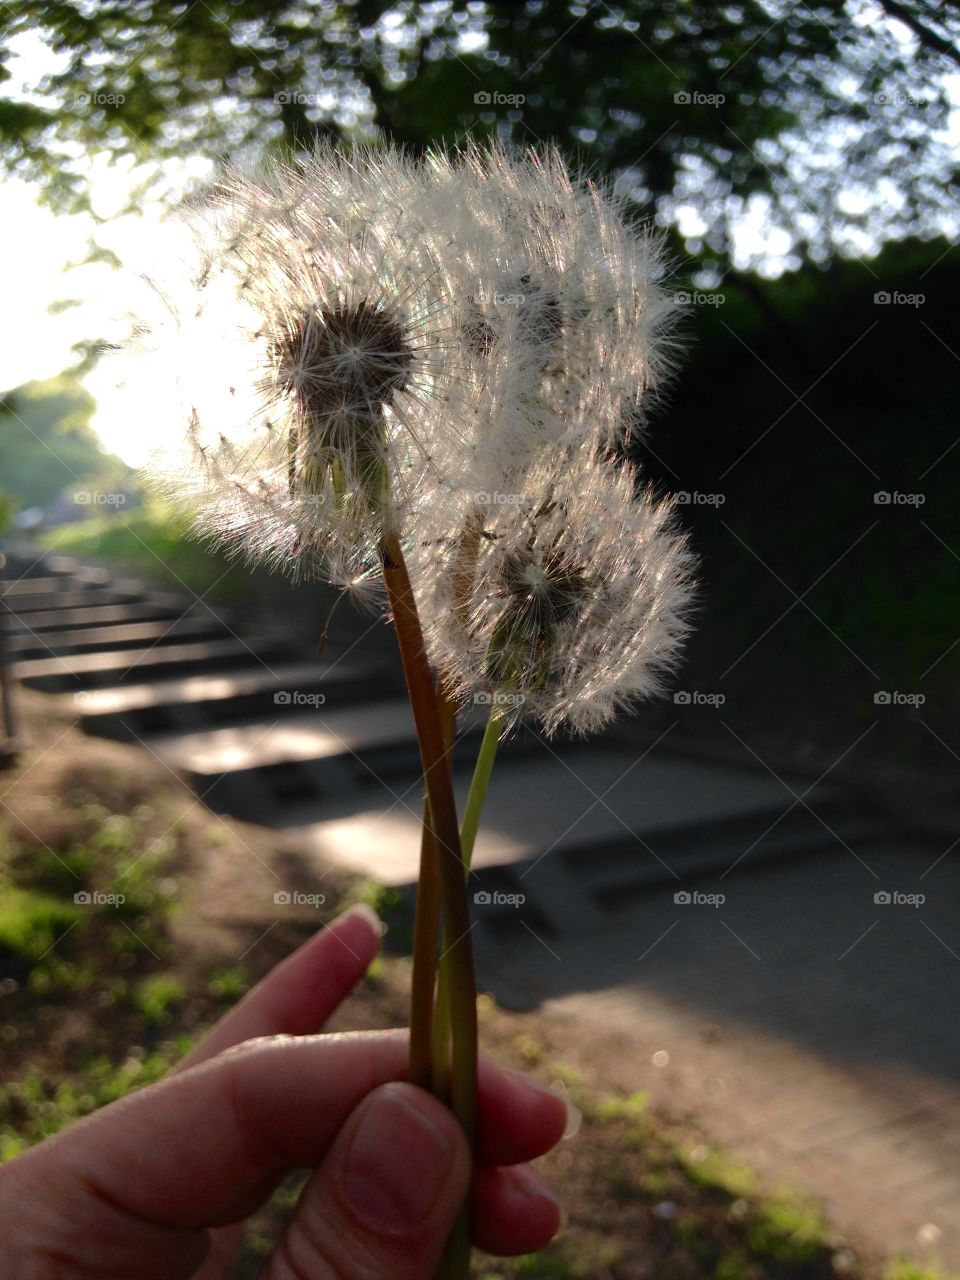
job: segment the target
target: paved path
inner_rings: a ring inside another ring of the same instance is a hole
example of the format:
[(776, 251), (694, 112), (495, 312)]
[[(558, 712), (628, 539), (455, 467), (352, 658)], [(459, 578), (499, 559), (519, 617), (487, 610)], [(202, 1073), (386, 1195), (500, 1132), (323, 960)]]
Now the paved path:
[[(891, 1249), (924, 1253), (923, 1241), (939, 1237), (931, 1255), (960, 1271), (960, 926), (960, 859), (951, 854), (932, 867), (942, 849), (875, 845), (857, 848), (869, 871), (844, 850), (700, 883), (700, 892), (726, 894), (722, 906), (676, 904), (671, 888), (652, 889), (607, 911), (602, 928), (580, 938), (513, 931), (482, 956), (483, 984), (517, 1007), (537, 1002), (618, 1038), (624, 1088), (646, 1090), (673, 1110), (690, 1114), (719, 1143), (735, 1151), (770, 1177), (812, 1190), (837, 1226)], [(876, 891), (926, 895), (922, 906), (874, 903)]]
[[(513, 746), (493, 784), (472, 893), (481, 984), (511, 1008), (547, 1005), (560, 1018), (576, 1019), (576, 1042), (593, 1023), (627, 1089), (646, 1089), (771, 1176), (810, 1189), (839, 1226), (888, 1248), (917, 1250), (918, 1232), (960, 1271), (960, 853), (896, 844), (833, 789), (775, 780), (744, 753), (743, 766), (698, 762), (671, 753), (669, 738), (648, 752), (621, 735), (612, 743), (558, 748), (525, 738)], [(19, 678), (64, 700), (89, 731), (139, 742), (183, 770), (212, 808), (309, 834), (316, 877), (338, 861), (391, 884), (415, 878), (420, 786), (410, 720), (384, 653), (361, 664), (350, 642), (318, 659), (284, 632), (255, 636), (210, 610), (51, 556), (6, 596)], [(874, 901), (877, 892), (925, 895), (922, 905)], [(462, 796), (467, 780), (462, 751), (457, 781)]]

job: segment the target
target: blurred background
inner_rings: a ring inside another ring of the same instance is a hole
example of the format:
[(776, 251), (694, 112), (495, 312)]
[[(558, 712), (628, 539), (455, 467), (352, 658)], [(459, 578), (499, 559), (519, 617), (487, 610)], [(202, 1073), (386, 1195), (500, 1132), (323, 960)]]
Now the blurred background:
[[(67, 1120), (162, 1072), (203, 1025), (338, 904), (363, 895), (391, 914), (390, 956), (362, 994), (358, 1025), (402, 1020), (419, 794), (415, 754), (389, 631), (313, 586), (294, 588), (211, 555), (142, 490), (136, 468), (176, 428), (159, 395), (132, 418), (114, 350), (129, 334), (144, 271), (161, 277), (178, 249), (166, 215), (209, 180), (221, 155), (241, 163), (307, 148), (315, 138), (398, 142), (413, 151), (491, 136), (522, 146), (556, 142), (582, 171), (605, 178), (667, 238), (686, 354), (635, 455), (658, 492), (675, 495), (703, 567), (698, 625), (673, 693), (590, 744), (544, 743), (526, 729), (504, 754), (472, 892), (487, 1039), (575, 1096), (586, 1118), (579, 1152), (556, 1157), (554, 1172), (574, 1201), (569, 1237), (540, 1259), (487, 1264), (481, 1275), (599, 1276), (932, 1275), (960, 1270), (960, 1036), (957, 1032), (960, 629), (958, 157), (960, 153), (960, 5), (942, 0), (410, 3), (226, 1), (86, 3), (8, 5), (0, 16), (0, 154), (6, 325), (0, 363), (0, 528), (4, 553), (0, 952), (0, 1151), (9, 1156)], [(465, 785), (476, 728), (467, 716), (457, 779)], [(269, 1215), (250, 1246), (250, 1275), (271, 1235)]]

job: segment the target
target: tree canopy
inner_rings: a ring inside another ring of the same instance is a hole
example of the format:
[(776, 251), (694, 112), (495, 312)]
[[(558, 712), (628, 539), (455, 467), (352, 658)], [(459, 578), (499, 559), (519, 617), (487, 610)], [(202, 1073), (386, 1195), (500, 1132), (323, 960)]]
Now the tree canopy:
[[(149, 162), (176, 156), (248, 155), (269, 147), (302, 147), (318, 136), (372, 137), (377, 131), (413, 149), (492, 132), (523, 144), (553, 138), (595, 170), (612, 173), (642, 209), (681, 229), (693, 249), (724, 259), (747, 200), (760, 197), (763, 221), (781, 230), (798, 255), (822, 261), (837, 249), (871, 253), (884, 240), (942, 230), (956, 203), (956, 154), (949, 142), (949, 74), (960, 70), (960, 6), (953, 0), (741, 0), (718, 4), (710, 0), (487, 0), (375, 3), (370, 0), (188, 0), (170, 5), (153, 0), (24, 0), (1, 13), (0, 150), (11, 170), (43, 181), (52, 200), (67, 206), (85, 198), (83, 157), (97, 152)], [(38, 34), (49, 49), (19, 62), (13, 55)], [(46, 65), (31, 81), (27, 68)]]
[(95, 402), (70, 374), (45, 381), (29, 383), (3, 396), (0, 402), (0, 446), (3, 458), (3, 488), (7, 497), (21, 507), (46, 506), (65, 491), (83, 490), (87, 484), (116, 490), (129, 471), (119, 459), (103, 452), (89, 423)]

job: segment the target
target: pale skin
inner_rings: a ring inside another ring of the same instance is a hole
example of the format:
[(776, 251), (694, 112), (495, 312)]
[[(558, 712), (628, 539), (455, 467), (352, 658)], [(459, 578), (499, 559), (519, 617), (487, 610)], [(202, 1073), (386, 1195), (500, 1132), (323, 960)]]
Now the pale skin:
[[(28, 1280), (221, 1280), (234, 1276), (244, 1220), (266, 1200), (288, 1169), (312, 1171), (295, 1210), (261, 1275), (268, 1280), (430, 1280), (471, 1175), (468, 1151), (452, 1114), (431, 1095), (406, 1083), (407, 1038), (404, 1032), (317, 1033), (359, 980), (379, 947), (379, 932), (369, 913), (353, 910), (322, 930), (274, 970), (215, 1026), (169, 1078), (100, 1110), (0, 1167), (0, 1224), (4, 1273)], [(564, 1102), (532, 1081), (486, 1059), (481, 1062), (478, 1091), (478, 1161), (474, 1171), (473, 1237), (478, 1246), (500, 1256), (542, 1249), (560, 1227), (562, 1213), (555, 1199), (528, 1162), (555, 1146), (566, 1125)]]

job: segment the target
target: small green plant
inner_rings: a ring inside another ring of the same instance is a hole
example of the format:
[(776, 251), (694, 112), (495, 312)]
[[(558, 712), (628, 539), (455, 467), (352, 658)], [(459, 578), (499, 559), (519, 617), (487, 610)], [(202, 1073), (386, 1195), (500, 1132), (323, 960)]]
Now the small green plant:
[(812, 1262), (827, 1249), (826, 1229), (818, 1214), (811, 1208), (792, 1198), (777, 1198), (760, 1204), (747, 1236), (750, 1247), (757, 1254), (781, 1265), (792, 1263), (801, 1264)]
[(757, 1195), (757, 1181), (752, 1171), (746, 1166), (718, 1150), (701, 1146), (697, 1146), (681, 1153), (681, 1160), (688, 1178), (700, 1189), (708, 1191), (719, 1191), (733, 1198), (749, 1197)]
[(960, 1277), (947, 1275), (938, 1265), (927, 1266), (905, 1257), (896, 1257), (889, 1262), (884, 1272), (884, 1280), (960, 1280)]
[(210, 975), (207, 985), (208, 993), (213, 999), (226, 1003), (232, 1004), (239, 1000), (250, 988), (250, 979), (245, 970), (240, 966), (218, 969)]
[(181, 983), (171, 975), (161, 973), (147, 977), (139, 983), (134, 992), (135, 1008), (148, 1026), (159, 1026), (169, 1021), (171, 1013), (184, 999), (186, 994)]
[(29, 889), (7, 886), (0, 895), (0, 951), (4, 950), (31, 964), (39, 962), (64, 935), (78, 924), (81, 918), (80, 910), (74, 903)]
[(30, 1146), (51, 1136), (71, 1122), (125, 1095), (135, 1089), (159, 1080), (190, 1048), (189, 1038), (181, 1037), (160, 1047), (150, 1055), (132, 1053), (119, 1064), (103, 1056), (94, 1057), (76, 1077), (57, 1081), (40, 1072), (32, 1071), (19, 1080), (0, 1087), (0, 1159), (8, 1159)]
[(648, 1095), (642, 1092), (636, 1092), (627, 1096), (623, 1096), (613, 1093), (604, 1095), (584, 1107), (586, 1114), (591, 1118), (601, 1123), (619, 1122), (635, 1122), (645, 1116), (649, 1100)]

